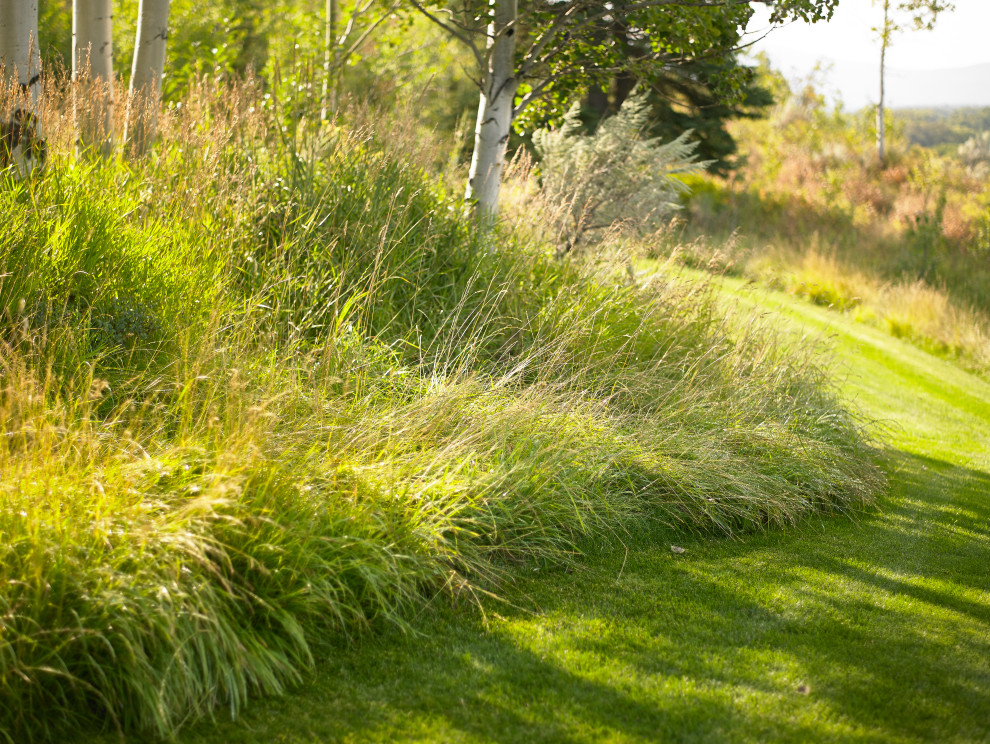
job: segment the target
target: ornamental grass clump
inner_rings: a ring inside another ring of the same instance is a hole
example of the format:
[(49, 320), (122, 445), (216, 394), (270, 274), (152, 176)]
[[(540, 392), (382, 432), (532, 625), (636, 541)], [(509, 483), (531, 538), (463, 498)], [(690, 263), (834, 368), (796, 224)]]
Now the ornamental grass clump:
[[(457, 601), (494, 593), (520, 568), (573, 563), (590, 542), (607, 543), (645, 524), (726, 535), (790, 524), (815, 511), (853, 511), (868, 503), (884, 484), (855, 418), (838, 404), (822, 371), (747, 319), (728, 320), (707, 288), (665, 274), (634, 282), (607, 263), (557, 261), (545, 247), (506, 233), (477, 231), (461, 219), (460, 202), (401, 154), (414, 148), (400, 127), (353, 112), (350, 125), (285, 124), (245, 92), (199, 91), (190, 106), (163, 116), (159, 155), (134, 165), (113, 161), (79, 165), (56, 135), (45, 179), (0, 190), (0, 211), (11, 227), (0, 239), (0, 691), (0, 740), (64, 741), (68, 731), (107, 729), (168, 738), (187, 721), (222, 707), (235, 714), (254, 697), (296, 684), (333, 639), (405, 621), (440, 595)], [(141, 313), (119, 329), (102, 319)]]

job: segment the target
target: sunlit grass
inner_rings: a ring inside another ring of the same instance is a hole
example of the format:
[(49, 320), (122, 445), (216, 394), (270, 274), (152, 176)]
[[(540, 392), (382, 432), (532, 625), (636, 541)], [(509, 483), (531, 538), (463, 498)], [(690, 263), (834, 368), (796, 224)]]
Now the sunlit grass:
[(854, 518), (811, 518), (793, 530), (773, 530), (734, 541), (661, 529), (623, 538), (626, 547), (592, 546), (574, 570), (520, 571), (504, 602), (488, 601), (484, 619), (436, 606), (414, 621), (420, 635), (391, 634), (328, 650), (312, 682), (287, 697), (264, 702), (234, 722), (196, 726), (179, 739), (186, 743), (352, 741), (575, 742), (708, 741), (753, 742), (985, 741), (990, 731), (984, 711), (990, 706), (990, 580), (986, 572), (989, 475), (990, 397), (987, 383), (882, 332), (820, 307), (735, 281), (725, 281), (726, 301), (757, 305), (796, 335), (831, 335), (830, 363), (843, 369), (843, 393), (886, 433), (891, 487), (875, 511)]
[(686, 234), (695, 238), (687, 247), (675, 244), (679, 259), (695, 267), (709, 266), (752, 278), (873, 324), (939, 355), (959, 360), (969, 368), (986, 376), (990, 370), (990, 264), (987, 260), (988, 197), (985, 179), (959, 159), (893, 141), (885, 167), (875, 161), (873, 135), (866, 120), (840, 111), (829, 111), (822, 98), (795, 92), (767, 120), (738, 122), (732, 126), (747, 161), (730, 180), (696, 178), (686, 211)]
[(4, 437), (0, 447), (0, 731), (13, 740), (60, 740), (81, 726), (169, 737), (186, 721), (222, 707), (235, 714), (257, 695), (277, 693), (303, 678), (320, 647), (370, 628), (405, 628), (415, 613), (443, 594), (456, 600), (500, 592), (515, 570), (571, 564), (588, 541), (617, 542), (646, 525), (664, 525), (683, 534), (736, 534), (789, 525), (820, 511), (855, 511), (872, 502), (883, 483), (857, 419), (839, 405), (822, 370), (746, 318), (727, 320), (705, 286), (666, 279), (640, 285), (608, 263), (562, 263), (543, 245), (505, 231), (477, 232), (462, 220), (461, 205), (403, 151), (431, 161), (401, 125), (356, 112), (346, 125), (287, 121), (248, 87), (197, 92), (162, 119), (164, 140), (150, 160), (78, 163), (67, 134), (53, 126), (51, 165), (42, 180), (0, 186), (0, 208), (12, 226), (0, 239), (0, 420)]
[(674, 249), (672, 255), (678, 263), (730, 275), (743, 276), (833, 310), (846, 313), (857, 320), (885, 330), (895, 337), (903, 338), (935, 354), (956, 360), (967, 368), (985, 376), (990, 373), (990, 315), (985, 311), (960, 299), (948, 286), (907, 275), (900, 278), (889, 278), (848, 257), (825, 237), (815, 233), (798, 244), (782, 238), (773, 242), (739, 235), (724, 239), (700, 238)]

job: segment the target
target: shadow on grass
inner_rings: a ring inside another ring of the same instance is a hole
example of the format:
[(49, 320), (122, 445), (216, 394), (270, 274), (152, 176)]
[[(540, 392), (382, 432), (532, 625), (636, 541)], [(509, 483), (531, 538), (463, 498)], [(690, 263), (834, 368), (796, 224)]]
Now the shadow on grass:
[(542, 608), (532, 613), (492, 603), (488, 630), (471, 614), (437, 608), (416, 621), (422, 636), (380, 636), (337, 648), (306, 687), (285, 699), (256, 703), (238, 723), (197, 726), (182, 742), (450, 741), (531, 742), (788, 740), (792, 741), (987, 740), (990, 736), (990, 537), (990, 475), (906, 453), (892, 454), (899, 475), (881, 510), (855, 521), (833, 518), (737, 541), (679, 537), (687, 552), (676, 557), (669, 550), (670, 534), (656, 534), (625, 552), (603, 551), (576, 573), (519, 579), (512, 597)]

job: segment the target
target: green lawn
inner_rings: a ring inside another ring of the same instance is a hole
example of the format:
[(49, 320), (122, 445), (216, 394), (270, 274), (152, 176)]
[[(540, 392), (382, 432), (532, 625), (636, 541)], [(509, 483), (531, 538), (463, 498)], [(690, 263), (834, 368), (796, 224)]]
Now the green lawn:
[[(733, 540), (655, 534), (626, 539), (627, 546), (592, 548), (582, 568), (572, 573), (531, 570), (508, 591), (507, 602), (485, 601), (485, 619), (470, 609), (435, 608), (414, 621), (415, 634), (388, 633), (362, 637), (329, 651), (317, 674), (292, 696), (255, 703), (237, 722), (199, 723), (180, 738), (186, 744), (215, 742), (429, 741), (528, 742), (675, 741), (990, 741), (990, 385), (881, 332), (781, 295), (756, 294), (730, 281), (739, 302), (759, 302), (783, 313), (797, 330), (833, 335), (837, 368), (845, 370), (844, 394), (885, 431), (891, 490), (877, 511), (857, 518), (815, 518), (792, 530)], [(671, 553), (671, 543), (687, 549), (682, 555)]]

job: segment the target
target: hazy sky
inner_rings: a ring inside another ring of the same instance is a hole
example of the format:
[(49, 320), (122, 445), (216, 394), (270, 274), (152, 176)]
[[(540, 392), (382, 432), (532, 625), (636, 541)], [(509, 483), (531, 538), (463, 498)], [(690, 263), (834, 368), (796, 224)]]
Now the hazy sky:
[[(955, 0), (956, 11), (940, 16), (934, 31), (905, 30), (894, 37), (886, 55), (892, 105), (924, 105), (955, 104), (990, 105), (990, 0)], [(775, 66), (791, 78), (806, 76), (818, 61), (833, 65), (825, 83), (832, 93), (839, 93), (847, 108), (857, 108), (877, 100), (879, 48), (875, 33), (870, 29), (882, 23), (882, 10), (869, 0), (839, 0), (839, 6), (831, 22), (814, 24), (793, 23), (773, 30), (752, 48), (766, 52)], [(913, 71), (935, 71), (976, 66), (988, 65), (984, 73), (960, 78), (953, 76), (920, 77), (907, 74)], [(747, 30), (756, 38), (768, 29), (768, 11), (761, 4)], [(925, 97), (945, 99), (927, 101)], [(912, 77), (919, 83), (910, 85)]]

